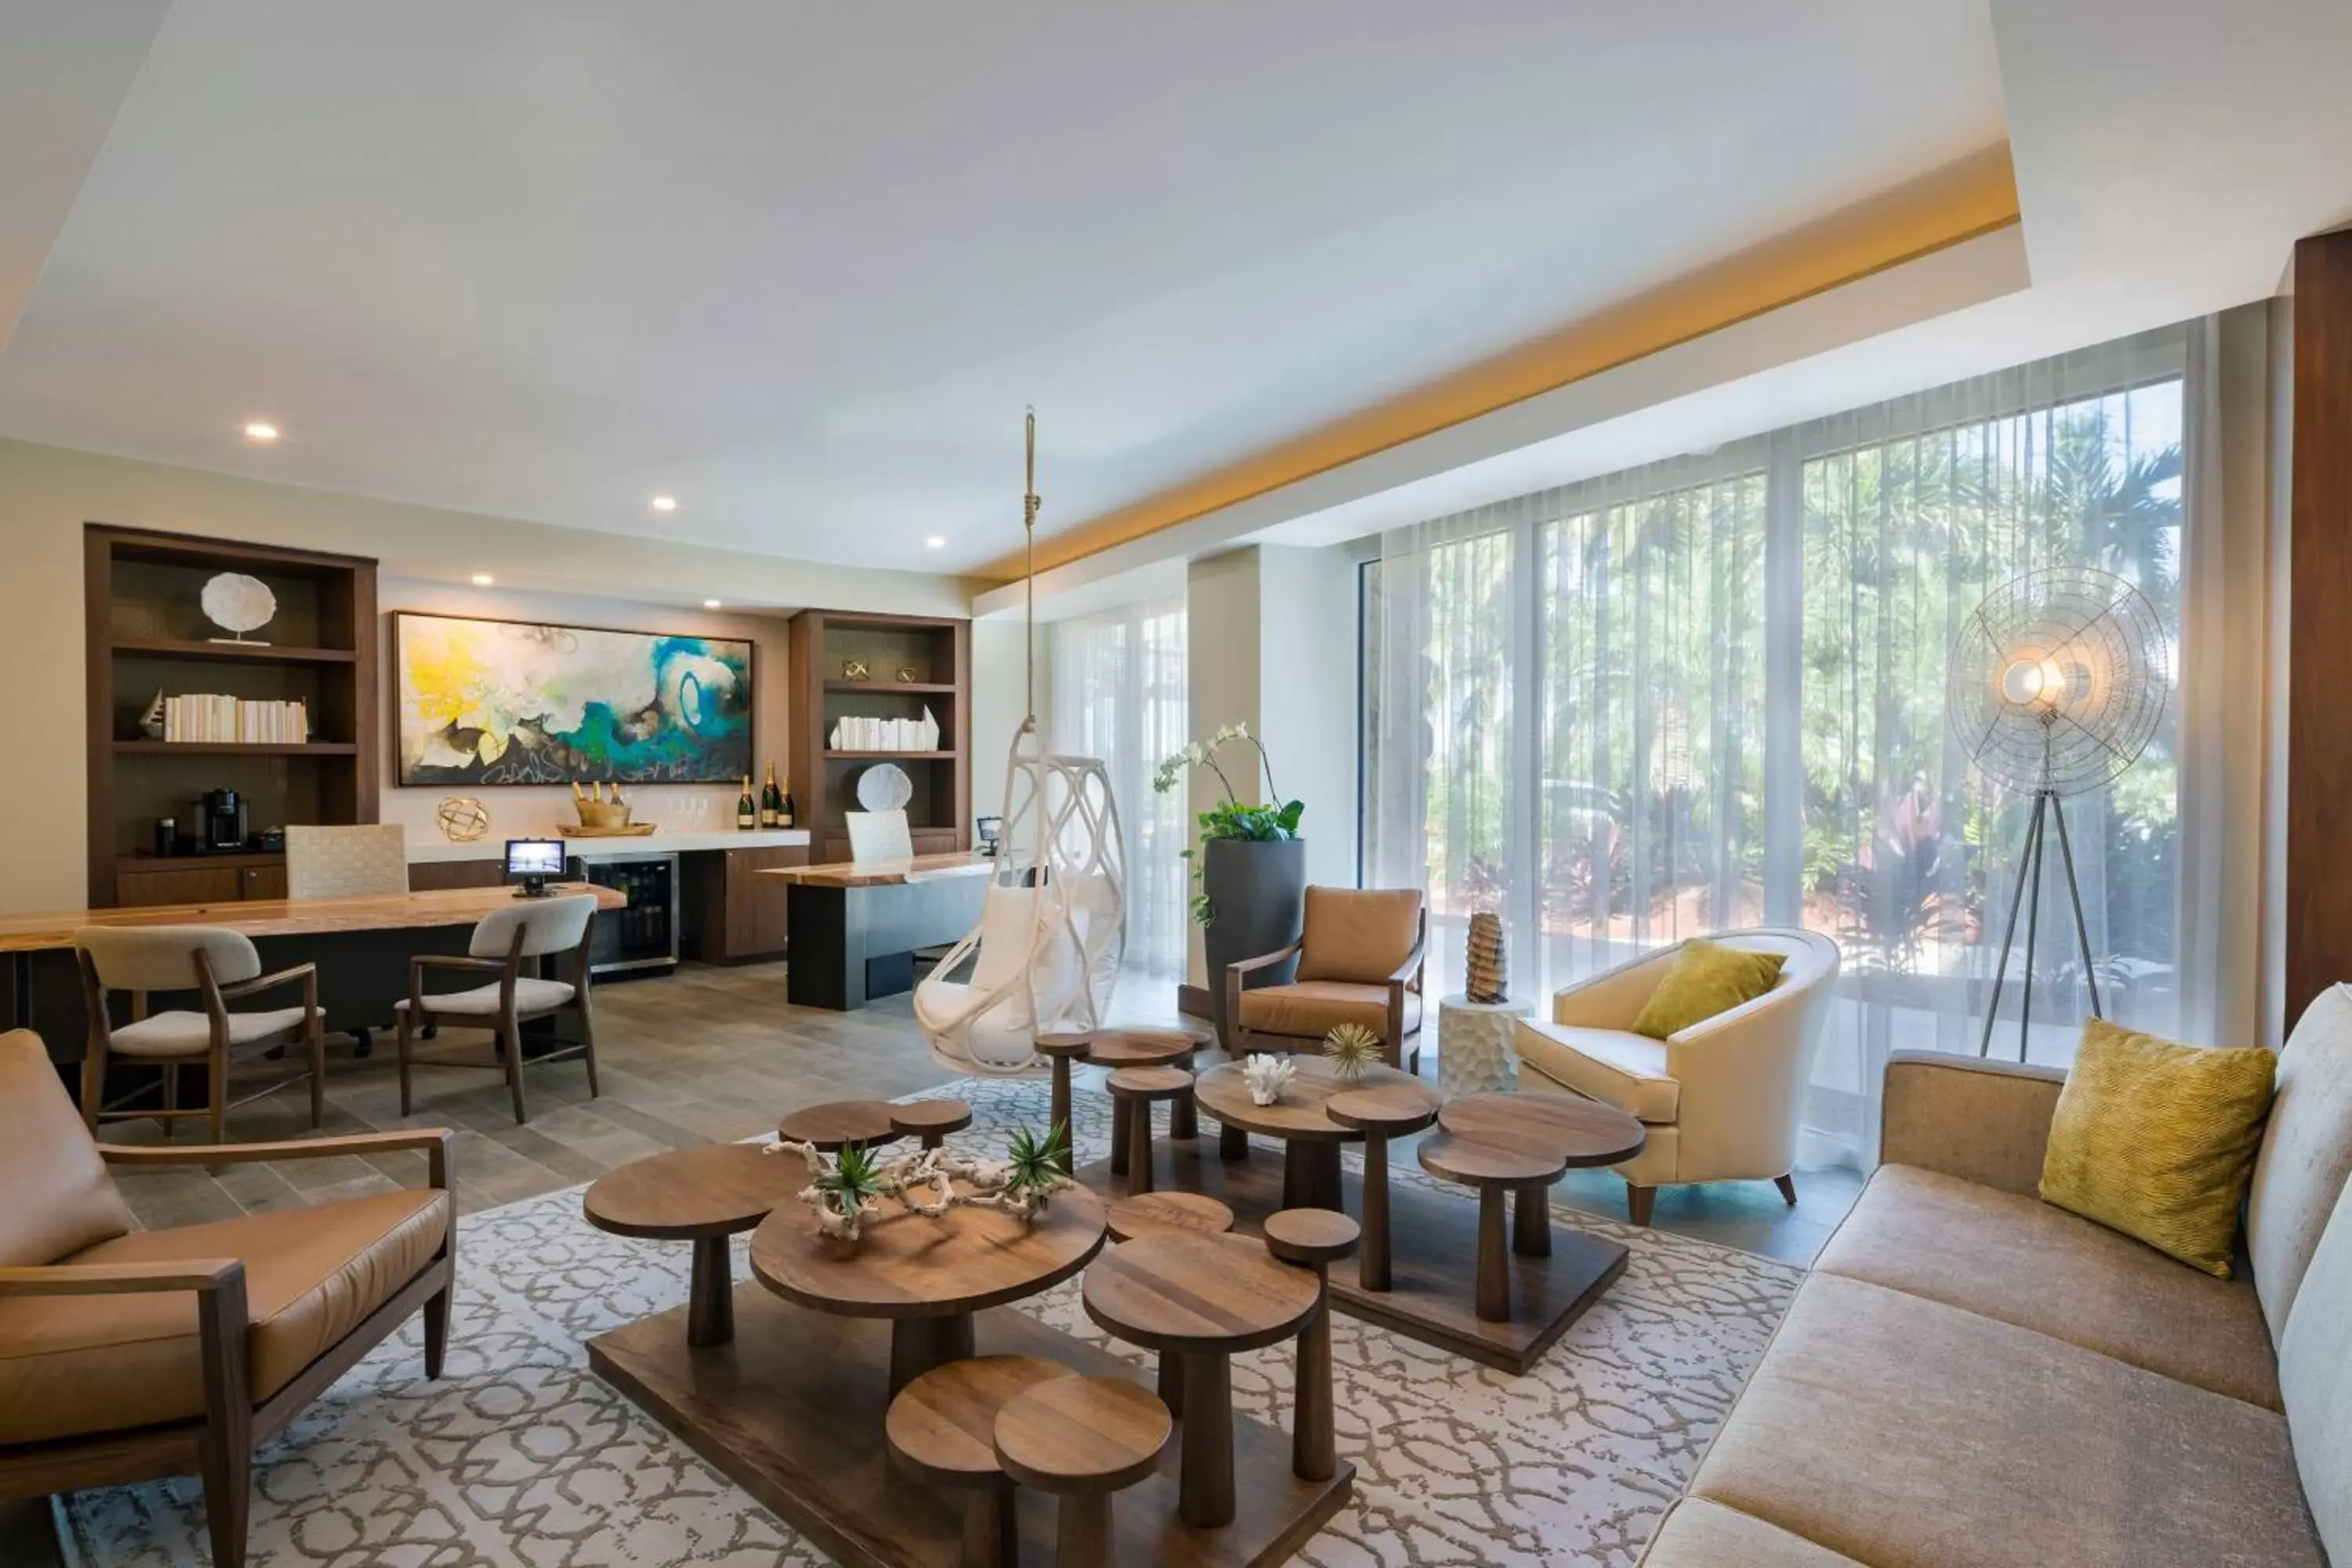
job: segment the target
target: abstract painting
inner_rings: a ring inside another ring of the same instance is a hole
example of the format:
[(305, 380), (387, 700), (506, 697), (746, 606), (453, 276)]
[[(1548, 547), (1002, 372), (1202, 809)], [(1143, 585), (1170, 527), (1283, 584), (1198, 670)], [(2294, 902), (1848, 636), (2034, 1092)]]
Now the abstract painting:
[(635, 784), (732, 782), (752, 773), (751, 646), (749, 641), (403, 613), (394, 616), (400, 784), (554, 784), (605, 779)]

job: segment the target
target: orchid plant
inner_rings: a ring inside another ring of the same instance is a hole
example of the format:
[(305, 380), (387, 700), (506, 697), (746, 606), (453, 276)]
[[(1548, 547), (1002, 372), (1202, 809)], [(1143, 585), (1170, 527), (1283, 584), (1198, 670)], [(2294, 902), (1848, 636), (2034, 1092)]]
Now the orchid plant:
[[(1163, 795), (1174, 789), (1190, 767), (1206, 767), (1218, 778), (1225, 798), (1197, 815), (1200, 840), (1230, 839), (1276, 841), (1296, 839), (1304, 803), (1294, 799), (1284, 802), (1271, 772), (1270, 761), (1262, 743), (1250, 733), (1246, 724), (1223, 726), (1205, 740), (1194, 742), (1160, 762), (1153, 780), (1153, 792)], [(1218, 751), (1235, 742), (1246, 742), (1255, 749), (1271, 800), (1281, 804), (1246, 805), (1235, 800), (1233, 782), (1216, 760)], [(1214, 914), (1206, 892), (1195, 892), (1191, 908), (1195, 923), (1207, 927)], [(1198, 851), (1187, 847), (1181, 856), (1192, 863), (1192, 878), (1198, 883), (1202, 871)]]

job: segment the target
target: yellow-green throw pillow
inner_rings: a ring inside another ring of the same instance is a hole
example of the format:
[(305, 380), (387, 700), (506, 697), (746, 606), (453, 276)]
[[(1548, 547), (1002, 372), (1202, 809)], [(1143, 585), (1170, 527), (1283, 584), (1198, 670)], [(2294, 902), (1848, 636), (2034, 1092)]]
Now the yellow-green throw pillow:
[(2039, 1191), (2042, 1199), (2147, 1243), (2205, 1272), (2228, 1279), (2240, 1204), (2252, 1169), (2273, 1093), (2276, 1057), (2263, 1048), (2210, 1048), (2179, 1045), (2095, 1018), (2086, 1022), (2074, 1064), (2056, 1102)]
[(1764, 994), (1775, 985), (1785, 959), (1782, 954), (1744, 950), (1695, 939), (1684, 944), (1668, 971), (1633, 1023), (1633, 1031), (1661, 1041), (1676, 1032)]

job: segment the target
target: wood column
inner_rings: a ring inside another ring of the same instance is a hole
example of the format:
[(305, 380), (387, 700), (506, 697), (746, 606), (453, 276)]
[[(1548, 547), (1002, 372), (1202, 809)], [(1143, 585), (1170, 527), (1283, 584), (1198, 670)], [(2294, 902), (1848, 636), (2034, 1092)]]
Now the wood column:
[(2284, 1021), (2290, 1030), (2308, 1003), (2330, 985), (2352, 975), (2352, 703), (2345, 700), (2342, 679), (2347, 632), (2352, 630), (2352, 229), (2303, 239), (2295, 248), (2294, 267), (2291, 529)]

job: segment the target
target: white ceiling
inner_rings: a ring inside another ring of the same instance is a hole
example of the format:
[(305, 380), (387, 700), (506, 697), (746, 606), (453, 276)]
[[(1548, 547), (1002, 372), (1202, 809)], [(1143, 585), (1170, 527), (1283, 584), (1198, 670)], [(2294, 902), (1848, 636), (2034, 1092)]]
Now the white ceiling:
[[(1040, 409), (1046, 531), (1101, 514), (1933, 171), (2004, 138), (2003, 86), (1986, 0), (1696, 0), (1639, 7), (1597, 0), (1013, 0), (916, 8), (773, 0), (175, 0), (131, 82), (139, 7), (124, 3), (112, 29), (59, 25), (91, 0), (0, 0), (0, 58), (127, 89), (94, 163), (88, 91), (80, 126), (14, 138), (1, 100), (0, 233), (54, 237), (28, 304), (0, 286), (0, 435), (526, 519), (858, 564), (969, 568), (1017, 544), (1021, 405)], [(246, 447), (237, 427), (266, 416), (287, 432), (274, 450)], [(657, 491), (683, 500), (667, 520), (645, 508)]]

